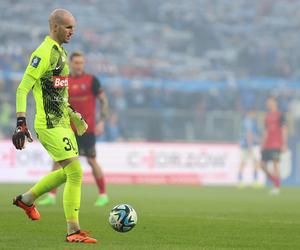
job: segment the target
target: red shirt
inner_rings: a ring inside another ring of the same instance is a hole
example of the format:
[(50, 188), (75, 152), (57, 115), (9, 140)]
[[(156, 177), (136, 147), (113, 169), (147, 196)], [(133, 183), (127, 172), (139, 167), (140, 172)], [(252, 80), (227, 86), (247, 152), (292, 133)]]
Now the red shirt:
[(264, 149), (281, 149), (283, 145), (283, 138), (282, 127), (285, 123), (285, 119), (282, 113), (278, 112), (268, 112), (265, 118), (265, 123), (266, 135), (265, 140), (263, 146)]
[(88, 126), (87, 132), (94, 133), (96, 119), (96, 101), (97, 97), (102, 91), (100, 83), (95, 76), (85, 73), (78, 77), (69, 76), (68, 80), (69, 88), (69, 102), (73, 108), (81, 114), (87, 122)]

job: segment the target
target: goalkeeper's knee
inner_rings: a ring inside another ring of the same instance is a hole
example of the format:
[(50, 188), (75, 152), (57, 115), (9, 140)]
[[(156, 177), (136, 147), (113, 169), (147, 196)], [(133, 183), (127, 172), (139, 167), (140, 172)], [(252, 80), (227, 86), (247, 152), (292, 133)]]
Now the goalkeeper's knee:
[(71, 162), (71, 163), (64, 167), (64, 170), (67, 177), (67, 181), (69, 181), (73, 183), (74, 184), (81, 184), (82, 180), (83, 173), (81, 165), (79, 161), (80, 160), (75, 160)]

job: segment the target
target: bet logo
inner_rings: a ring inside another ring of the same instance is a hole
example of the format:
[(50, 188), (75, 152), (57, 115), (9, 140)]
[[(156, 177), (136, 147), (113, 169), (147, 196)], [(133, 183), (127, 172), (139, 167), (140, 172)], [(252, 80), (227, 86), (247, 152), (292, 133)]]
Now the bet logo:
[(68, 77), (60, 76), (53, 76), (53, 84), (54, 88), (63, 88), (68, 87)]

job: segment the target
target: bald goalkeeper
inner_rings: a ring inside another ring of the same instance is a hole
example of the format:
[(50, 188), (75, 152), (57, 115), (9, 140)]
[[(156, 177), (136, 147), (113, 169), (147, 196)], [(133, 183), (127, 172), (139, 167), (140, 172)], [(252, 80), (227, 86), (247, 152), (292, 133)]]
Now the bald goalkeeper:
[(12, 138), (13, 143), (16, 149), (20, 150), (24, 149), (26, 138), (29, 142), (33, 141), (26, 123), (26, 105), (28, 92), (32, 89), (36, 105), (36, 114), (34, 123), (34, 127), (38, 138), (41, 143), (55, 162), (59, 164), (61, 168), (51, 173), (44, 177), (29, 190), (13, 199), (13, 204), (24, 210), (28, 217), (32, 220), (40, 220), (40, 215), (34, 204), (37, 198), (64, 183), (63, 203), (65, 216), (67, 224), (67, 231), (66, 242), (97, 243), (96, 239), (89, 237), (86, 231), (81, 231), (78, 218), (79, 216), (82, 176), (82, 169), (78, 157), (78, 148), (74, 133), (70, 125), (70, 119), (76, 127), (78, 135), (82, 135), (87, 130), (87, 125), (82, 116), (71, 107), (68, 102), (68, 80), (69, 70), (67, 62), (67, 54), (65, 50), (62, 46), (63, 43), (68, 43), (74, 33), (75, 23), (75, 19), (69, 11), (62, 9), (56, 9), (49, 15), (49, 21), (50, 33), (40, 45), (32, 54), (22, 80), (16, 91), (16, 107), (17, 125)]

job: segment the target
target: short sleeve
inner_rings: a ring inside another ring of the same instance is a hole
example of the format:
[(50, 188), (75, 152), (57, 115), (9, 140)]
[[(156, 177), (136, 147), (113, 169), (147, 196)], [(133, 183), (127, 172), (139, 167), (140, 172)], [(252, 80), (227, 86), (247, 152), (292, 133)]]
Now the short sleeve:
[(92, 91), (95, 96), (98, 96), (102, 91), (103, 93), (102, 85), (101, 87), (101, 82), (94, 76), (93, 75), (92, 86)]
[(47, 56), (43, 55), (43, 53), (36, 51), (34, 52), (33, 52), (30, 58), (30, 60), (25, 72), (27, 74), (36, 79), (37, 79), (41, 78), (46, 71), (49, 66), (49, 58), (48, 60)]

